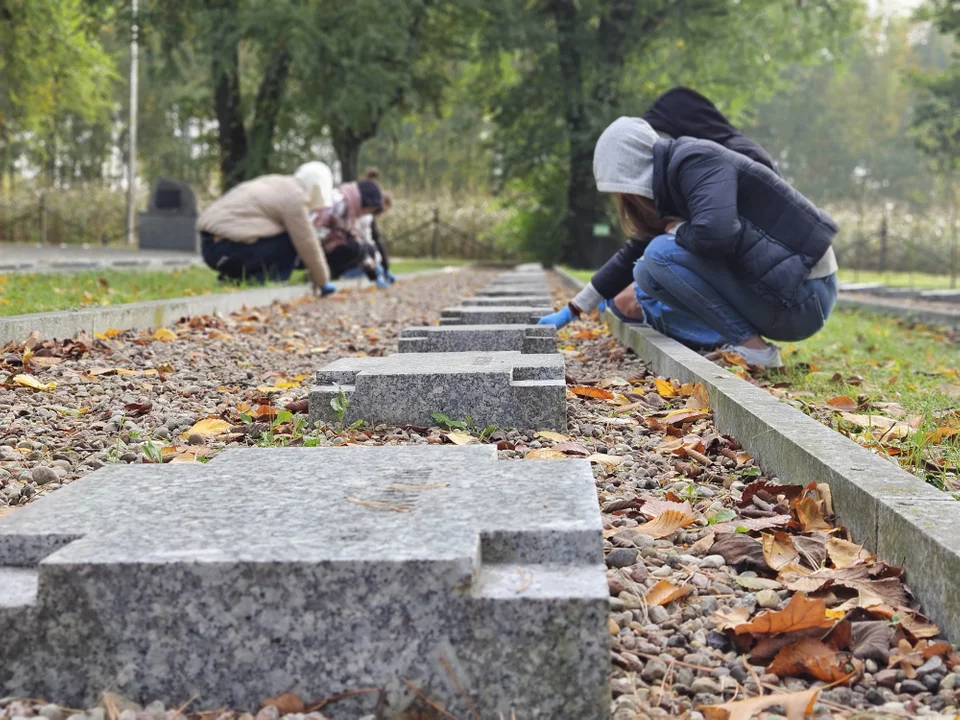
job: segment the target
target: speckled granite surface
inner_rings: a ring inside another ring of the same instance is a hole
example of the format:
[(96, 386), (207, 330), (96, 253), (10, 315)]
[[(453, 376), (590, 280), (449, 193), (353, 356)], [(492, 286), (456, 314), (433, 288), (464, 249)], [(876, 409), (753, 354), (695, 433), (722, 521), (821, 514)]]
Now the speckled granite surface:
[(548, 325), (451, 325), (447, 326), (430, 326), (406, 329), (399, 340), (397, 349), (402, 353), (414, 352), (423, 353), (486, 351), (518, 351), (525, 354), (547, 354), (557, 352), (556, 329)]
[(342, 390), (350, 400), (344, 421), (348, 424), (360, 419), (368, 423), (399, 425), (434, 425), (433, 412), (442, 412), (452, 419), (463, 420), (469, 416), (480, 428), (490, 425), (528, 429), (565, 429), (566, 421), (564, 361), (560, 354), (526, 355), (519, 352), (465, 352), (461, 353), (405, 353), (377, 358), (343, 358), (321, 369), (309, 394), (309, 420), (331, 422), (338, 420), (330, 402)]
[(515, 306), (526, 307), (545, 307), (553, 305), (550, 297), (546, 295), (517, 294), (518, 295), (506, 295), (493, 297), (485, 296), (477, 296), (463, 299), (460, 305), (467, 306), (492, 306), (511, 307)]
[[(458, 683), (484, 718), (597, 718), (608, 717), (607, 589), (602, 561), (600, 517), (590, 465), (582, 460), (539, 462), (498, 461), (492, 446), (234, 449), (206, 466), (108, 466), (0, 520), (0, 580), (18, 576), (17, 590), (0, 604), (0, 686), (3, 694), (45, 697), (85, 708), (106, 688), (138, 700), (197, 700), (193, 708), (257, 707), (263, 698), (290, 690), (309, 700), (369, 687), (383, 689), (391, 717), (402, 711), (413, 697), (405, 679), (461, 717), (470, 716)], [(357, 718), (372, 711), (378, 695), (366, 693), (323, 709), (335, 718)]]
[(440, 325), (512, 324), (536, 324), (541, 317), (554, 311), (550, 304), (539, 307), (502, 305), (490, 306), (472, 306), (463, 305), (445, 309), (441, 312)]

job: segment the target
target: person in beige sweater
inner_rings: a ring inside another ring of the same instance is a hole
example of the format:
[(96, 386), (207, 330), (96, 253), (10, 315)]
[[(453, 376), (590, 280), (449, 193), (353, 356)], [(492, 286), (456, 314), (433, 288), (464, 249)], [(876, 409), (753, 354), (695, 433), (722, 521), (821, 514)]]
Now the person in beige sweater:
[(297, 171), (297, 176), (265, 175), (237, 185), (207, 208), (198, 218), (197, 228), (201, 235), (202, 256), (207, 265), (218, 272), (222, 280), (259, 282), (288, 280), (299, 259), (307, 270), (315, 287), (325, 294), (333, 291), (327, 261), (312, 223), (310, 213), (328, 206), (332, 200), (332, 174), (322, 163), (309, 163)]

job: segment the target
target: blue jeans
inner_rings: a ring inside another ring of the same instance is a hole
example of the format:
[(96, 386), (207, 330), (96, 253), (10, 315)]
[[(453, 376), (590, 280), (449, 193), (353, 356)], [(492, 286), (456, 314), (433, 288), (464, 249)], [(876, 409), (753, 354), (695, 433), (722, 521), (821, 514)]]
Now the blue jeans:
[[(725, 343), (724, 338), (710, 327), (691, 315), (671, 308), (662, 302), (650, 296), (635, 284), (634, 289), (637, 301), (644, 313), (644, 322), (659, 332), (678, 341), (693, 350), (712, 350)], [(632, 322), (623, 316), (612, 305), (612, 312), (625, 321)]]
[(748, 280), (737, 274), (724, 259), (696, 255), (678, 246), (673, 235), (662, 235), (653, 240), (634, 269), (635, 282), (646, 294), (675, 310), (686, 314), (720, 335), (730, 344), (740, 344), (754, 335), (781, 341), (799, 341), (812, 336), (821, 329), (836, 303), (837, 284), (835, 275), (804, 282), (789, 302), (776, 302), (760, 291)]
[(210, 268), (218, 271), (221, 278), (259, 283), (270, 281), (282, 282), (289, 279), (299, 258), (289, 235), (285, 232), (278, 235), (259, 239), (253, 243), (244, 243), (223, 239), (216, 242), (211, 234), (202, 233), (201, 250), (203, 259)]

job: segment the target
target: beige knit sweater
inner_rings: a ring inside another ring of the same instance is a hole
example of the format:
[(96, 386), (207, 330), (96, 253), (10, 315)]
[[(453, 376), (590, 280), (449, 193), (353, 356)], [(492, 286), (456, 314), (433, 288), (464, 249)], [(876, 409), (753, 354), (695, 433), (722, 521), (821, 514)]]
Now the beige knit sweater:
[(330, 281), (330, 272), (314, 228), (309, 217), (308, 196), (304, 185), (296, 177), (281, 175), (265, 175), (238, 185), (207, 208), (197, 220), (197, 231), (210, 233), (218, 238), (244, 243), (255, 243), (261, 238), (274, 236), (286, 231), (289, 235), (314, 284), (323, 285)]

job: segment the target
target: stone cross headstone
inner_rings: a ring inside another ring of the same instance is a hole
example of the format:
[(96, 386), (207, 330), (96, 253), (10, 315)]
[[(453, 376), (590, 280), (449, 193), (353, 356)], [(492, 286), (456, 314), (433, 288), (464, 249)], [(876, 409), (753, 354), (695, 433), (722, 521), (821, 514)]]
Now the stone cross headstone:
[(402, 353), (385, 357), (343, 358), (321, 369), (309, 394), (309, 418), (311, 425), (318, 421), (332, 423), (341, 421), (330, 401), (347, 403), (342, 422), (349, 424), (359, 420), (372, 424), (433, 426), (438, 422), (432, 415), (439, 412), (454, 420), (462, 421), (469, 417), (480, 428), (492, 425), (530, 429), (565, 429), (566, 422), (564, 361), (560, 354), (526, 355), (516, 352), (463, 352), (459, 353)]
[(199, 247), (199, 237), (195, 227), (198, 215), (195, 196), (189, 185), (168, 178), (161, 177), (155, 183), (151, 192), (147, 211), (139, 213), (138, 224), (139, 248), (144, 249), (181, 251), (195, 253)]
[(138, 702), (192, 703), (192, 710), (257, 709), (265, 698), (292, 691), (308, 702), (347, 694), (322, 710), (335, 718), (398, 717), (423, 693), (458, 717), (473, 717), (467, 698), (482, 718), (609, 718), (608, 590), (603, 564), (600, 515), (592, 472), (586, 460), (523, 462), (497, 459), (494, 446), (234, 449), (207, 465), (110, 465), (0, 520), (0, 687), (5, 695), (48, 698), (75, 707), (90, 707), (106, 688)]

